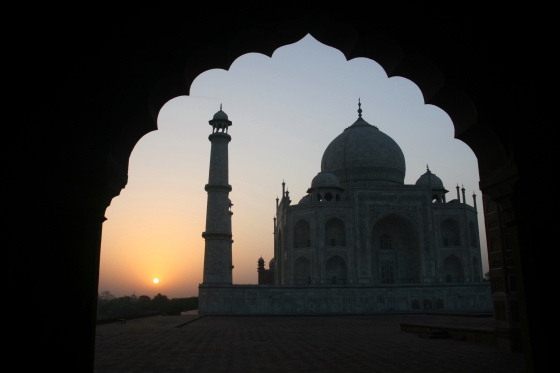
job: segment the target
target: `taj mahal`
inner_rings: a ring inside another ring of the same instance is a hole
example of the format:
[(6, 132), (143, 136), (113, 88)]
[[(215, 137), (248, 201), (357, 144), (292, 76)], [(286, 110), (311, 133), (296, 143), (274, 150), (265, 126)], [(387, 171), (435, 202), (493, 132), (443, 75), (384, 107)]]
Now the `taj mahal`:
[(258, 285), (232, 285), (232, 261), (231, 202), (228, 197), (231, 187), (228, 183), (228, 143), (232, 140), (227, 129), (233, 124), (221, 108), (209, 122), (212, 127), (209, 181), (205, 188), (208, 193), (203, 283), (199, 286), (199, 313), (212, 314), (350, 314), (397, 312), (417, 312), (429, 310), (487, 312), (492, 310), (490, 283), (483, 281), (476, 198), (473, 193), (472, 206), (466, 203), (465, 189), (456, 186), (456, 198), (449, 199), (443, 181), (427, 168), (413, 186), (404, 184), (406, 165), (402, 150), (394, 140), (362, 117), (361, 103), (358, 103), (358, 118), (328, 145), (322, 157), (320, 172), (312, 179), (307, 194), (297, 204), (293, 204), (282, 182), (282, 198), (277, 198), (274, 222), (274, 255), (266, 269), (263, 257), (258, 260)]

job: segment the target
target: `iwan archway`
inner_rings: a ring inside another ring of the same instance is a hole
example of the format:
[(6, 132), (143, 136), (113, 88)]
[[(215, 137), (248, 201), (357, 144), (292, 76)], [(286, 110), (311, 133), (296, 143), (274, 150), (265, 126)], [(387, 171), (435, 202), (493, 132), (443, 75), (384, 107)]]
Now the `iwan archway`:
[[(83, 62), (83, 73), (74, 80), (98, 88), (77, 99), (73, 89), (59, 90), (77, 108), (90, 107), (92, 115), (84, 120), (81, 127), (67, 132), (93, 146), (71, 147), (72, 161), (67, 161), (69, 166), (78, 160), (87, 172), (67, 171), (74, 175), (72, 187), (62, 192), (53, 187), (53, 195), (59, 196), (64, 207), (56, 211), (57, 219), (46, 219), (43, 228), (55, 232), (54, 236), (44, 235), (61, 254), (55, 257), (39, 254), (49, 266), (49, 273), (65, 273), (68, 290), (80, 287), (83, 301), (77, 305), (69, 300), (68, 307), (78, 308), (68, 326), (57, 326), (57, 334), (67, 336), (67, 353), (81, 357), (84, 362), (92, 362), (100, 235), (103, 214), (110, 201), (126, 184), (128, 158), (136, 142), (145, 134), (154, 130), (158, 111), (170, 98), (189, 94), (190, 84), (197, 75), (211, 68), (228, 68), (232, 61), (244, 53), (255, 52), (270, 55), (279, 46), (294, 42), (308, 33), (324, 44), (337, 48), (348, 58), (367, 57), (377, 61), (390, 76), (403, 76), (415, 82), (423, 93), (426, 102), (438, 106), (448, 113), (455, 127), (455, 137), (467, 143), (477, 155), (487, 221), (497, 329), (504, 343), (516, 348), (517, 334), (522, 333), (524, 349), (529, 367), (547, 363), (542, 351), (536, 348), (540, 331), (540, 302), (532, 251), (536, 241), (528, 236), (534, 223), (530, 216), (538, 216), (539, 207), (524, 204), (519, 196), (532, 194), (528, 186), (536, 173), (529, 166), (534, 157), (509, 128), (511, 124), (531, 118), (530, 109), (511, 110), (505, 114), (503, 108), (519, 101), (520, 92), (528, 86), (528, 80), (523, 77), (516, 81), (516, 87), (494, 95), (494, 86), (508, 87), (509, 74), (493, 75), (476, 58), (492, 61), (504, 71), (508, 69), (503, 56), (511, 56), (510, 52), (496, 45), (482, 28), (473, 29), (470, 22), (445, 17), (437, 22), (425, 22), (425, 17), (405, 16), (392, 27), (393, 18), (371, 22), (351, 9), (321, 15), (303, 10), (275, 15), (264, 12), (260, 17), (222, 18), (230, 26), (201, 36), (197, 30), (205, 30), (211, 20), (203, 17), (176, 32), (165, 25), (185, 24), (166, 12), (167, 17), (146, 22), (140, 17), (131, 22), (134, 33), (114, 32), (118, 27), (107, 27), (114, 41), (101, 31), (100, 38), (106, 37), (107, 45), (100, 47), (100, 58)], [(510, 310), (518, 304), (520, 320), (516, 320)], [(146, 56), (146, 50), (159, 51), (158, 57)], [(39, 269), (33, 276), (39, 278), (45, 272)], [(90, 130), (95, 136), (81, 136)], [(62, 356), (53, 349), (53, 356)], [(257, 21), (267, 19), (266, 25)], [(153, 27), (159, 22), (163, 27)]]
[[(345, 230), (343, 222), (336, 218), (334, 218), (326, 222), (325, 234), (330, 234), (328, 240), (325, 235), (325, 245), (336, 246), (346, 246), (345, 239), (339, 238), (334, 238), (333, 234), (329, 233), (334, 229), (338, 227), (341, 232)], [(340, 268), (346, 267), (346, 263), (342, 265), (336, 261), (332, 263), (332, 257), (326, 264), (326, 269), (325, 271), (327, 279), (327, 283), (333, 284), (333, 282), (337, 284), (346, 282), (345, 275), (338, 274), (342, 269)], [(466, 103), (470, 103), (466, 96), (460, 99), (455, 96), (455, 100), (462, 101), (463, 106), (459, 116), (456, 112), (455, 114), (455, 121), (465, 124), (469, 120), (476, 120), (476, 115), (474, 108), (470, 107), (468, 111)], [(288, 280), (287, 283), (302, 283), (306, 282), (311, 283), (311, 276), (306, 273), (311, 271), (307, 269), (304, 278), (298, 278), (302, 276), (301, 271), (303, 267), (303, 263), (299, 263), (304, 259), (300, 259), (296, 264), (296, 273), (292, 274), (287, 272), (287, 269), (283, 269), (285, 277), (295, 276), (293, 280)], [(402, 280), (406, 282), (409, 282), (416, 278), (420, 277), (419, 274), (412, 273), (411, 270), (406, 271), (404, 263), (407, 261), (401, 261), (400, 268), (398, 266), (394, 266), (395, 270), (401, 270), (404, 274), (400, 277), (405, 276)], [(202, 299), (206, 300), (206, 297), (212, 297), (214, 296), (228, 298), (228, 295), (218, 293), (211, 295), (205, 295), (211, 290), (205, 289), (201, 295)], [(462, 272), (458, 276), (457, 271), (453, 272), (454, 276), (452, 276), (446, 273), (444, 277), (451, 277), (452, 280), (448, 281), (454, 283), (459, 281), (458, 278), (463, 278)], [(220, 306), (207, 310), (204, 307), (204, 312), (218, 313), (222, 312)], [(331, 267), (335, 264), (339, 264), (337, 268), (337, 276), (332, 274), (333, 269)], [(449, 265), (448, 264), (449, 258), (446, 259), (443, 264), (444, 270), (448, 270)], [(417, 247), (415, 248), (410, 248), (410, 250), (417, 251), (421, 250)], [(458, 238), (452, 244), (456, 246), (460, 246), (460, 244), (456, 242)], [(426, 93), (423, 92), (426, 101), (430, 103), (434, 102), (433, 100), (430, 101), (426, 100)], [(278, 246), (284, 245), (289, 241), (285, 240)], [(212, 304), (218, 304), (216, 300), (212, 300)], [(382, 268), (377, 270), (382, 273), (383, 269)], [(448, 243), (444, 243), (443, 246), (448, 246)], [(508, 344), (511, 342), (507, 341), (504, 343)], [(446, 224), (445, 223), (442, 223), (442, 227)], [(281, 261), (280, 266), (284, 265)], [(442, 228), (442, 234), (445, 233)], [(332, 226), (334, 223), (339, 223)], [(347, 273), (344, 268), (344, 273)], [(478, 297), (478, 294), (473, 296)], [(439, 105), (444, 107), (446, 105)], [(332, 280), (336, 278), (339, 280)], [(433, 105), (437, 105), (437, 100), (436, 103)]]

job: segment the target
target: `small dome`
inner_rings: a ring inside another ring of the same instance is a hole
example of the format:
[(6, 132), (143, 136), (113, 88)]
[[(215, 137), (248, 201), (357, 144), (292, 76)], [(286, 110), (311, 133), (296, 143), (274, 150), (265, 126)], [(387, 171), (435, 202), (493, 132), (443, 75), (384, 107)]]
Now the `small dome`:
[(214, 114), (213, 118), (214, 120), (219, 119), (228, 120), (228, 118), (227, 114), (220, 109), (217, 113)]
[(442, 180), (434, 174), (428, 169), (426, 173), (421, 176), (417, 181), (415, 185), (418, 186), (426, 187), (431, 186), (432, 189), (442, 189), (444, 188)]
[(300, 205), (310, 203), (312, 200), (310, 195), (309, 194), (307, 195), (302, 198), (301, 199), (298, 204)]
[(269, 263), (269, 269), (273, 269), (275, 265), (275, 258), (272, 258)]
[(260, 264), (264, 264), (265, 261), (264, 260), (261, 256), (258, 260), (259, 265)]
[(311, 184), (311, 188), (316, 188), (320, 187), (324, 188), (328, 187), (337, 188), (342, 188), (339, 180), (337, 176), (332, 173), (323, 171), (317, 174), (313, 179)]

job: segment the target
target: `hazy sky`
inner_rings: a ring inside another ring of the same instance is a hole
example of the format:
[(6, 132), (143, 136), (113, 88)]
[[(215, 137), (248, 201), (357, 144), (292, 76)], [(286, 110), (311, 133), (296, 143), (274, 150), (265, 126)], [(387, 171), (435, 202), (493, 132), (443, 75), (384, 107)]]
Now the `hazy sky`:
[[(361, 98), (364, 119), (394, 139), (402, 149), (406, 160), (405, 184), (414, 184), (429, 164), (431, 171), (441, 178), (449, 191), (447, 200), (456, 198), (455, 184), (464, 184), (470, 205), (473, 191), (481, 198), (476, 157), (467, 145), (453, 138), (453, 126), (447, 114), (435, 106), (425, 105), (420, 91), (414, 83), (402, 77), (389, 78), (376, 62), (361, 57), (347, 62), (341, 52), (320, 43), (309, 35), (298, 42), (278, 49), (272, 57), (251, 53), (239, 57), (228, 71), (215, 69), (201, 74), (193, 83), (190, 96), (178, 97), (168, 102), (159, 113), (158, 130), (147, 135), (136, 145), (130, 160), (128, 184), (107, 210), (103, 234), (99, 291), (109, 290), (116, 296), (131, 294), (154, 296), (158, 291), (171, 297), (198, 296), (198, 284), (202, 281), (204, 241), (200, 234), (205, 230), (206, 194), (204, 187), (208, 180), (211, 127), (208, 123), (221, 104), (234, 125), (230, 129), (229, 160), (232, 207), (234, 283), (241, 284), (257, 283), (257, 261), (261, 254), (267, 263), (273, 255), (273, 219), (275, 211), (275, 198), (281, 194), (281, 183), (284, 178), (294, 205), (305, 195), (313, 177), (319, 172), (322, 154), (330, 142), (357, 119), (357, 99)], [(488, 269), (482, 211), (479, 216), (484, 272)], [(154, 278), (160, 278), (158, 285), (153, 283)]]

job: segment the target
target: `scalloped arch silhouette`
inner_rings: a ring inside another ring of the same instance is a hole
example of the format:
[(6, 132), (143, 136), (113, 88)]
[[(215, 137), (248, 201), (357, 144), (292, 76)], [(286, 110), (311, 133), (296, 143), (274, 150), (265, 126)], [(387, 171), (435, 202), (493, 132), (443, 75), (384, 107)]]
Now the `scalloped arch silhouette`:
[(445, 111), (449, 116), (454, 126), (456, 138), (466, 143), (474, 152), (478, 160), (479, 171), (481, 178), (506, 165), (508, 161), (507, 154), (497, 134), (479, 122), (476, 106), (473, 101), (461, 88), (446, 84), (444, 74), (427, 56), (404, 53), (402, 48), (388, 36), (376, 34), (360, 34), (358, 30), (348, 25), (326, 19), (318, 19), (311, 23), (304, 20), (282, 24), (273, 31), (267, 29), (249, 28), (240, 31), (227, 43), (220, 45), (203, 45), (185, 59), (182, 73), (174, 72), (161, 72), (161, 78), (154, 85), (149, 95), (148, 109), (151, 124), (142, 113), (125, 125), (118, 140), (113, 147), (113, 155), (119, 160), (126, 163), (136, 143), (146, 134), (157, 129), (157, 117), (160, 110), (167, 101), (182, 95), (189, 95), (191, 84), (197, 76), (208, 70), (217, 68), (227, 70), (236, 59), (245, 53), (258, 53), (271, 57), (274, 51), (280, 47), (294, 43), (309, 34), (322, 43), (341, 51), (347, 60), (360, 57), (372, 59), (382, 67), (389, 77), (398, 76), (411, 80), (418, 86), (423, 95), (425, 104), (435, 105)]

